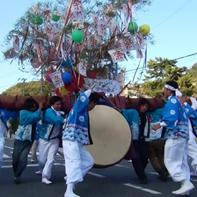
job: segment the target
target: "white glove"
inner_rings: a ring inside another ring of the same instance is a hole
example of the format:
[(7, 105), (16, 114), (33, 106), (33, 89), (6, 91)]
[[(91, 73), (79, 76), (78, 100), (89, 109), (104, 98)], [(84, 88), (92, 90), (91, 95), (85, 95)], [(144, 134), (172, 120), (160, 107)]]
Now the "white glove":
[(197, 110), (197, 102), (196, 98), (192, 97), (190, 97), (190, 99), (192, 103), (192, 108), (195, 110)]

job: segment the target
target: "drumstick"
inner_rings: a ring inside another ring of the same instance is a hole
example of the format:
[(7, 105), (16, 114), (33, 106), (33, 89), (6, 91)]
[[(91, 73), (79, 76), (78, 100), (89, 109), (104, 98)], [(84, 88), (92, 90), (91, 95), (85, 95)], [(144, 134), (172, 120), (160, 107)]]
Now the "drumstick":
[(118, 95), (118, 96), (130, 85), (131, 81), (129, 81), (121, 90)]
[(115, 105), (111, 100), (106, 97), (106, 95), (101, 95), (102, 98), (107, 102), (115, 109), (120, 112), (121, 112), (121, 110), (115, 106)]

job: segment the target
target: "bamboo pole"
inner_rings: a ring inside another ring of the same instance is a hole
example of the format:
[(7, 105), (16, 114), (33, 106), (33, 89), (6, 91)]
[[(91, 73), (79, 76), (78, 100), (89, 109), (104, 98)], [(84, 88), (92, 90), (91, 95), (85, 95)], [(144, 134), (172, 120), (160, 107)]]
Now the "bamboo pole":
[(65, 20), (63, 28), (61, 33), (60, 38), (57, 45), (56, 50), (56, 57), (58, 54), (60, 49), (60, 45), (61, 46), (64, 35), (64, 30), (68, 22), (70, 13), (71, 12), (71, 8), (74, 0), (70, 0), (69, 4), (68, 9), (65, 15)]

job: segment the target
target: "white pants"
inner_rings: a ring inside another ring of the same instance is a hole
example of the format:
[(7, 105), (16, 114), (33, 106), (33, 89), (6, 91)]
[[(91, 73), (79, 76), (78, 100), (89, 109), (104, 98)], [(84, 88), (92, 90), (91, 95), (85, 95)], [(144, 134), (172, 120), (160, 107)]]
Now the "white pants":
[(187, 155), (187, 145), (188, 141), (186, 139), (182, 138), (178, 138), (176, 139), (167, 139), (165, 144), (164, 157), (164, 162), (167, 169), (172, 178), (175, 182), (180, 182), (190, 180), (190, 172), (188, 164)]
[(88, 151), (84, 145), (76, 141), (63, 140), (63, 147), (65, 162), (65, 169), (67, 177), (67, 181), (66, 182), (67, 184), (71, 183), (75, 183), (82, 182), (83, 180), (83, 178), (93, 166), (94, 164), (94, 160), (92, 156)]
[(1, 137), (0, 135), (0, 167), (1, 167), (3, 159), (3, 155), (4, 145), (4, 141), (5, 141), (4, 137)]
[(192, 166), (191, 170), (193, 169), (196, 174), (197, 172), (197, 141), (196, 143), (195, 138), (196, 138), (192, 131), (192, 127), (190, 121), (189, 122), (189, 134), (188, 149), (188, 153), (189, 159), (191, 162), (191, 168)]
[(58, 150), (59, 146), (59, 139), (53, 139), (49, 141), (46, 141), (42, 139), (39, 139), (39, 143), (38, 147), (39, 151), (39, 164), (42, 171), (42, 177), (45, 178), (50, 179), (51, 177), (52, 167), (54, 162), (54, 158)]
[(38, 140), (34, 140), (34, 141), (31, 148), (31, 159), (35, 161), (37, 160), (37, 154), (38, 142), (39, 144)]
[(7, 130), (4, 123), (2, 121), (0, 117), (0, 166), (1, 168), (1, 164), (3, 160), (3, 155), (4, 147), (5, 137)]

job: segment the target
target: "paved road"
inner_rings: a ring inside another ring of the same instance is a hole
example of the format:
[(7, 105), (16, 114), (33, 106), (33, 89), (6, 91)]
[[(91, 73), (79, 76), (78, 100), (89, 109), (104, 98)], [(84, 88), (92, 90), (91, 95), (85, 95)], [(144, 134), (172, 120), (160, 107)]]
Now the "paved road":
[[(155, 196), (168, 197), (175, 196), (170, 193), (179, 187), (178, 185), (171, 181), (165, 182), (165, 183), (158, 180), (157, 175), (149, 165), (146, 170), (148, 175), (149, 183), (145, 185), (138, 184), (138, 182), (130, 163), (124, 161), (114, 166), (103, 169), (92, 169), (87, 176), (84, 182), (79, 184), (76, 189), (76, 193), (80, 194), (81, 197), (150, 197)], [(64, 180), (64, 163), (63, 158), (59, 155), (57, 155), (53, 172), (53, 175), (52, 179), (54, 183), (51, 185), (45, 185), (41, 183), (41, 177), (35, 174), (38, 165), (29, 163), (29, 164), (22, 177), (22, 183), (16, 186), (13, 182), (13, 175), (11, 163), (12, 161), (11, 157), (13, 150), (12, 145), (13, 141), (7, 141), (5, 148), (4, 160), (3, 165), (1, 170), (0, 168), (0, 197), (63, 197), (66, 188)], [(197, 190), (194, 190), (190, 196), (195, 197), (197, 196)], [(193, 178), (193, 182), (197, 189), (197, 178)], [(29, 154), (29, 159), (31, 156)]]

